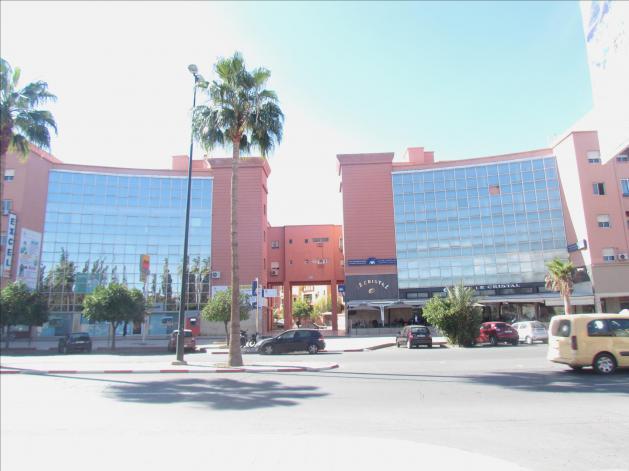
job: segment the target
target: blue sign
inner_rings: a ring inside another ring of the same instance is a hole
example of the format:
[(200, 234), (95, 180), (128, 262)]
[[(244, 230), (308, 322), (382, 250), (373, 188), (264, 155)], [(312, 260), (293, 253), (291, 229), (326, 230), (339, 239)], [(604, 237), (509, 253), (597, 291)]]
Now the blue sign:
[(343, 284), (339, 284), (337, 287), (339, 293), (344, 294), (345, 292), (345, 285)]
[(346, 265), (353, 266), (376, 265), (396, 265), (397, 263), (396, 258), (379, 259), (377, 258), (371, 257), (367, 259), (358, 259), (348, 260)]
[(587, 247), (587, 240), (583, 239), (576, 242), (577, 243), (569, 244), (567, 247), (567, 251), (570, 252), (574, 252), (588, 248)]

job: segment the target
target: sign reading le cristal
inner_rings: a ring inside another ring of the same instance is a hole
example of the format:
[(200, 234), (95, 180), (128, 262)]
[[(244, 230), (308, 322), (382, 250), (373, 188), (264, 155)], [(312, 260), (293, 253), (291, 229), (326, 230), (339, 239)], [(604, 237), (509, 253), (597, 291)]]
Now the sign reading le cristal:
[(381, 300), (398, 299), (398, 290), (397, 275), (393, 274), (374, 274), (372, 275), (351, 275), (346, 277), (345, 284), (345, 288), (346, 292), (344, 296), (346, 300)]

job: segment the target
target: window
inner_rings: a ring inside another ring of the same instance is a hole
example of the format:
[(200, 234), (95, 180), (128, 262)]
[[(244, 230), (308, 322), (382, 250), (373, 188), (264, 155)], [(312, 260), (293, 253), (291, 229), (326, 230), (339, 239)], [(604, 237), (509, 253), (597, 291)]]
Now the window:
[(571, 320), (562, 320), (557, 323), (552, 325), (552, 335), (557, 336), (565, 337), (569, 337), (571, 332)]
[(609, 215), (598, 215), (597, 217), (598, 227), (605, 228), (610, 228), (611, 226)]
[(617, 162), (622, 163), (624, 163), (629, 162), (629, 154), (625, 155), (626, 154), (621, 154), (616, 157)]
[(2, 200), (2, 214), (7, 216), (12, 209), (12, 200), (6, 199), (4, 200)]
[(629, 195), (629, 179), (621, 179), (621, 189), (623, 196), (628, 197)]
[(602, 252), (603, 258), (603, 260), (607, 262), (614, 261), (615, 259), (615, 252), (613, 248), (604, 248)]
[(309, 241), (309, 239), (304, 239), (304, 242), (306, 245)]
[(4, 173), (4, 181), (14, 181), (15, 171), (14, 169), (6, 169)]
[(4, 233), (3, 232), (0, 236), (0, 246), (5, 246), (7, 241), (7, 235)]
[(501, 189), (499, 185), (490, 185), (489, 188), (489, 194), (492, 195), (500, 195), (501, 193)]
[(611, 320), (608, 320), (608, 324), (611, 331), (614, 336), (619, 337), (629, 337), (629, 319), (615, 319)]
[(319, 237), (321, 238), (312, 238), (312, 242), (315, 243), (324, 243), (329, 241), (329, 238), (325, 237), (327, 238)]
[(594, 164), (601, 163), (600, 152), (598, 151), (588, 151), (587, 154), (587, 158), (589, 163)]
[(274, 249), (278, 249), (279, 247), (279, 240), (275, 240), (271, 242), (271, 248)]
[(607, 321), (599, 319), (600, 320), (595, 320), (588, 323), (587, 328), (588, 332), (588, 336), (611, 336), (611, 335)]
[(271, 276), (279, 276), (280, 271), (279, 262), (271, 262)]
[(605, 184), (603, 183), (594, 183), (593, 186), (593, 193), (596, 195), (605, 195)]

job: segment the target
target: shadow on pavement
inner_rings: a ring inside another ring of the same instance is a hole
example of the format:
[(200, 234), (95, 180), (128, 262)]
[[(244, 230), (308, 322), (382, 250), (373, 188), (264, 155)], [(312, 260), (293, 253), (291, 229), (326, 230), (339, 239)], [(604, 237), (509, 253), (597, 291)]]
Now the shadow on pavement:
[[(321, 377), (371, 381), (379, 379), (389, 381), (459, 383), (501, 387), (507, 389), (532, 392), (592, 393), (614, 393), (629, 395), (629, 370), (617, 370), (613, 376), (601, 376), (590, 370), (579, 371), (513, 372), (501, 372), (474, 374), (389, 373), (346, 371), (342, 369), (328, 372), (304, 373), (309, 377)], [(282, 373), (283, 377), (290, 373)]]
[(172, 381), (152, 381), (121, 385), (116, 384), (109, 387), (105, 394), (118, 400), (129, 402), (137, 402), (153, 404), (188, 403), (192, 402), (205, 405), (214, 409), (231, 410), (245, 410), (283, 406), (297, 406), (301, 400), (326, 396), (328, 393), (316, 392), (319, 388), (315, 386), (288, 386), (278, 381), (268, 381), (245, 382), (232, 379), (221, 379), (209, 380), (193, 378)]
[(461, 379), (469, 383), (502, 387), (508, 389), (530, 392), (537, 392), (588, 393), (613, 393), (629, 395), (629, 370), (619, 370), (612, 376), (605, 376), (599, 375), (590, 370), (582, 371), (560, 371), (539, 373), (529, 372), (499, 372), (488, 374), (462, 376)]

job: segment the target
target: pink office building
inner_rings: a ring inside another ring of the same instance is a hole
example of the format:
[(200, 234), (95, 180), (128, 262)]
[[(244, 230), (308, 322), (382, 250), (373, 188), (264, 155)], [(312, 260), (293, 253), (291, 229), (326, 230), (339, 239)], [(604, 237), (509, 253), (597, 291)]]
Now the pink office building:
[[(151, 306), (151, 313), (145, 325), (129, 326), (128, 335), (166, 335), (176, 326), (179, 304), (188, 156), (173, 156), (171, 169), (135, 169), (67, 164), (33, 146), (27, 160), (8, 153), (2, 188), (2, 287), (9, 281), (21, 280), (31, 288), (39, 287), (47, 294), (51, 313), (49, 322), (37, 330), (40, 336), (56, 336), (72, 331), (86, 330), (97, 336), (107, 336), (107, 325), (89, 324), (81, 315), (81, 300), (97, 286), (115, 281), (143, 291)], [(267, 216), (267, 180), (271, 168), (263, 158), (242, 158), (239, 164), (239, 275), (243, 292), (249, 292), (255, 279), (261, 288), (274, 288), (263, 297), (250, 299), (260, 303), (243, 324), (244, 329), (266, 332), (272, 328), (272, 310), (284, 307), (286, 327), (292, 326), (291, 305), (293, 288), (304, 285), (328, 285), (332, 300), (336, 301), (338, 285), (343, 284), (343, 258), (340, 225), (270, 227)], [(213, 293), (227, 288), (231, 284), (230, 201), (231, 159), (205, 159), (193, 161), (191, 212), (189, 241), (190, 271), (187, 293), (186, 325), (198, 334), (224, 334), (223, 325), (201, 321), (199, 311)], [(334, 301), (329, 323), (336, 330), (338, 312)]]
[(393, 153), (338, 155), (343, 200), (346, 302), (351, 326), (358, 328), (389, 326), (421, 317), (421, 308), (430, 297), (443, 295), (445, 287), (461, 283), (475, 288), (487, 319), (517, 320), (536, 319), (545, 320), (563, 309), (559, 295), (544, 288), (545, 264), (555, 257), (571, 260), (577, 266), (572, 300), (577, 312), (605, 311), (616, 312), (629, 306), (629, 158), (627, 150), (606, 164), (601, 163), (596, 131), (570, 131), (550, 148), (504, 155), (453, 161), (434, 162), (434, 153), (411, 147), (402, 161), (395, 161)]

